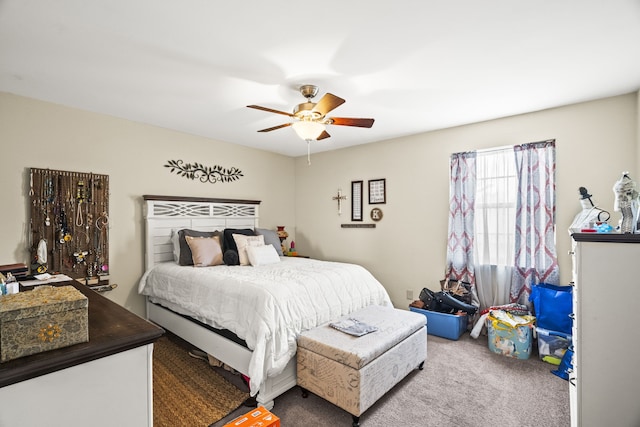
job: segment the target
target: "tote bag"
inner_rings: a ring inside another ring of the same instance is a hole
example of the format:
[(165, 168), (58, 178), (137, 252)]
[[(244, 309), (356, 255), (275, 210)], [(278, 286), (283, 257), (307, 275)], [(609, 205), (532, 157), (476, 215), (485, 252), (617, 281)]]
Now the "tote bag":
[(572, 286), (563, 286), (541, 283), (533, 286), (530, 294), (529, 301), (533, 303), (537, 326), (548, 330), (561, 332), (570, 335), (572, 332), (572, 320), (569, 316), (573, 312), (572, 301)]

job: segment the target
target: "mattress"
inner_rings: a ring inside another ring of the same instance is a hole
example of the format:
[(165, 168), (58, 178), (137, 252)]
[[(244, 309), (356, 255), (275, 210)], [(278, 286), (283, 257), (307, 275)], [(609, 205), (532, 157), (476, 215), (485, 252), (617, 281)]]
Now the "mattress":
[(256, 394), (264, 377), (279, 375), (296, 352), (296, 338), (300, 333), (370, 305), (392, 306), (389, 296), (380, 282), (364, 267), (354, 264), (289, 257), (281, 257), (281, 262), (259, 266), (221, 266), (205, 267), (181, 266), (172, 262), (158, 264), (144, 274), (139, 284), (139, 293), (181, 314), (189, 315), (199, 321), (218, 329), (228, 329), (246, 342), (248, 347), (253, 351), (249, 367), (251, 395)]

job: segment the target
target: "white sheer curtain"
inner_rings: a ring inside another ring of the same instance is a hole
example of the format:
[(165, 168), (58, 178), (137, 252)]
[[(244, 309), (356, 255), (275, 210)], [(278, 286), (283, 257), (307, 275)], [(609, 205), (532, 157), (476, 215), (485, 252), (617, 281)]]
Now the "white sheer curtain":
[(476, 287), (481, 309), (509, 303), (513, 272), (517, 181), (513, 147), (478, 152), (476, 160), (475, 230), (475, 243), (474, 248)]

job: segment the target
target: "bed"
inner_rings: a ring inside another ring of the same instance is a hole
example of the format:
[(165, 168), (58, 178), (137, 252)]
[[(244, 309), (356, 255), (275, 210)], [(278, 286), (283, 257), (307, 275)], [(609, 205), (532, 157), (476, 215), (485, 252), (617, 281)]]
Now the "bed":
[(210, 199), (183, 197), (144, 196), (145, 238), (145, 272), (140, 281), (138, 291), (146, 297), (147, 318), (189, 342), (250, 378), (250, 389), (259, 404), (271, 410), (274, 398), (296, 385), (296, 339), (298, 334), (369, 305), (392, 305), (386, 290), (368, 271), (359, 265), (293, 257), (278, 257), (277, 262), (251, 265), (219, 265), (208, 267), (181, 266), (175, 262), (173, 237), (177, 231), (187, 229), (208, 232), (241, 229), (259, 229), (259, 201)]

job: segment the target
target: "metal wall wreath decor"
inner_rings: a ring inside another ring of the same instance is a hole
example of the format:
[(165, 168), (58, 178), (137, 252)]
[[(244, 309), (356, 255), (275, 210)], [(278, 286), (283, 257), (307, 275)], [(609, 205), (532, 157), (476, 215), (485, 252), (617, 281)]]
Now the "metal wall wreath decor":
[(206, 166), (196, 162), (194, 163), (185, 163), (181, 160), (169, 160), (165, 167), (170, 168), (170, 172), (175, 172), (179, 175), (192, 180), (199, 179), (202, 183), (231, 182), (237, 180), (244, 175), (242, 173), (237, 167), (223, 168), (222, 166), (216, 165), (212, 167)]

